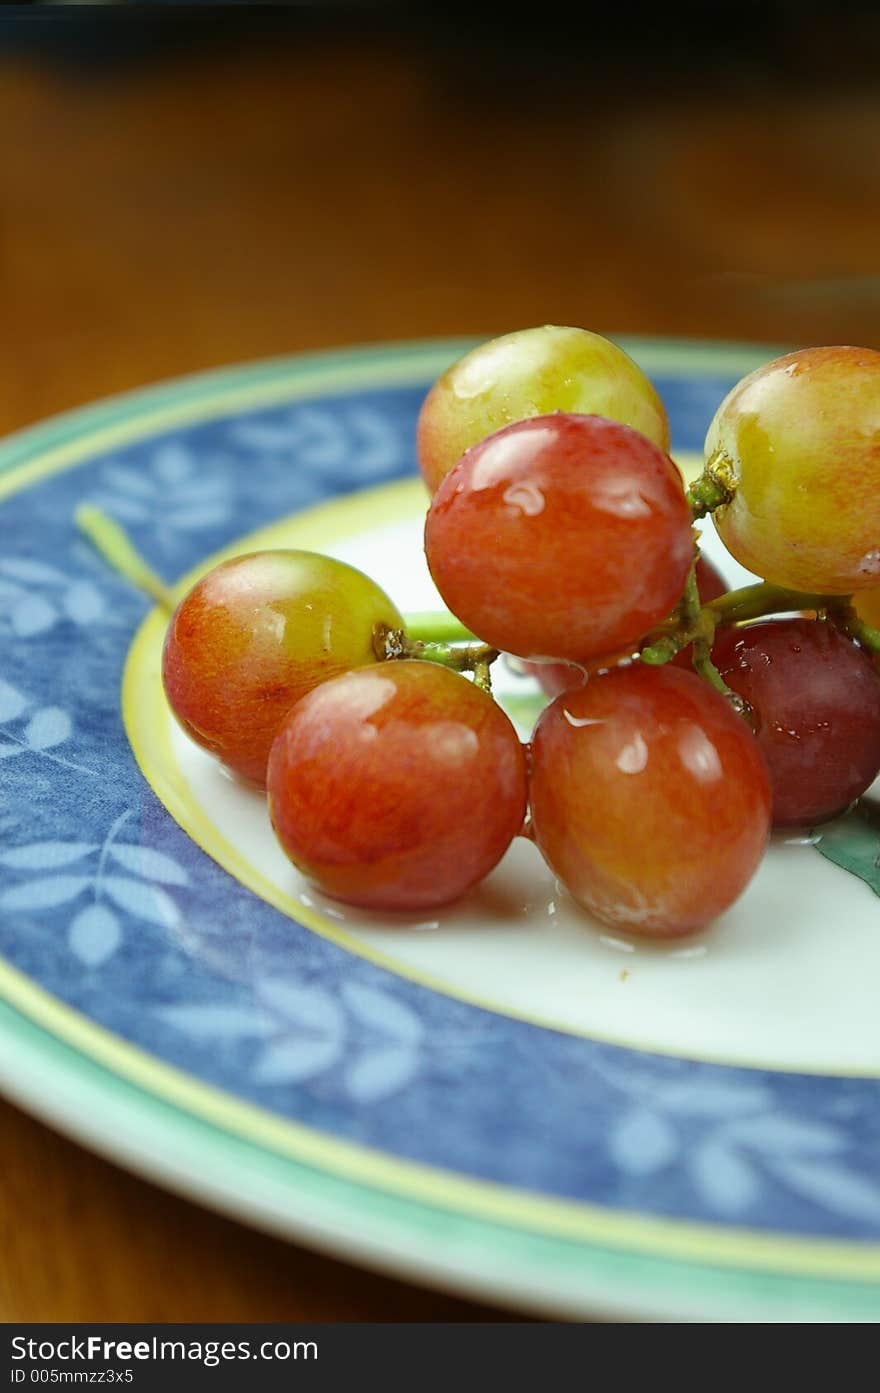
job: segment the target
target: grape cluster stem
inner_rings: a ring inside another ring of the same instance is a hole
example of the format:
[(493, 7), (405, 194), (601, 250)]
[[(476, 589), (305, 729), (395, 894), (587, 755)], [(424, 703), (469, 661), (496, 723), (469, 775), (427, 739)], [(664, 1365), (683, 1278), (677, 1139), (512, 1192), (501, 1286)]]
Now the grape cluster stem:
[(373, 648), (379, 660), (414, 659), (434, 662), (461, 673), (472, 672), (475, 684), (491, 695), (491, 665), (500, 655), (500, 651), (480, 642), (467, 643), (440, 641), (429, 641), (414, 635), (413, 628), (418, 632), (418, 620), (422, 621), (422, 632), (438, 633), (446, 631), (452, 638), (471, 637), (451, 615), (440, 613), (430, 615), (408, 616), (406, 629), (392, 629), (380, 624), (374, 631)]
[(730, 461), (722, 454), (715, 454), (708, 461), (701, 474), (686, 490), (686, 497), (691, 509), (691, 515), (694, 520), (701, 518), (732, 501), (736, 488), (734, 475)]

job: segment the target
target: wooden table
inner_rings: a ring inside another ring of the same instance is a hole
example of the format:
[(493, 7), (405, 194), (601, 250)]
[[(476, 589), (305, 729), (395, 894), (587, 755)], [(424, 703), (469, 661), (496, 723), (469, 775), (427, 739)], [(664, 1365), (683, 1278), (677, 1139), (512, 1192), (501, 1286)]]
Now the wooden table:
[[(716, 82), (669, 84), (597, 65), (534, 71), (524, 50), (509, 67), (485, 34), (465, 56), (444, 36), (330, 33), (324, 26), (304, 41), (220, 42), (181, 52), (168, 42), (147, 63), (82, 70), (7, 53), (0, 66), (0, 434), (99, 396), (193, 369), (301, 349), (420, 336), (485, 334), (546, 321), (581, 324), (606, 332), (690, 335), (783, 343), (857, 342), (880, 347), (880, 165), (880, 97), (859, 82), (781, 85), (759, 68), (733, 93)], [(131, 1178), (0, 1103), (0, 1320), (443, 1320), (500, 1318), (500, 1312), (375, 1276), (255, 1234)]]

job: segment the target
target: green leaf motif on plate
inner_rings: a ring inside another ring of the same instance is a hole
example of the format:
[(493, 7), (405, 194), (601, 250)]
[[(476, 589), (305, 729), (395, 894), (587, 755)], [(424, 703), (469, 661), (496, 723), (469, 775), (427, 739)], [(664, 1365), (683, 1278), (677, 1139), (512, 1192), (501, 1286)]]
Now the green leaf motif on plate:
[(864, 801), (854, 809), (821, 829), (815, 848), (826, 858), (862, 879), (876, 894), (880, 895), (880, 805)]

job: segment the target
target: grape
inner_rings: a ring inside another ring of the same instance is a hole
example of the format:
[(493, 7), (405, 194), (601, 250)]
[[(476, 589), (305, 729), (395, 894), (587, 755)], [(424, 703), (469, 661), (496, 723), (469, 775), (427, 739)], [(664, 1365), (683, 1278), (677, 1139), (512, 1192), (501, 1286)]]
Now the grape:
[(582, 329), (551, 325), (515, 332), (481, 345), (457, 362), (437, 381), (425, 400), (419, 418), (417, 444), (420, 469), (432, 494), (466, 449), (509, 423), (559, 410), (604, 416), (638, 429), (665, 452), (669, 450), (669, 431), (665, 410), (655, 390), (636, 364), (619, 347), (598, 335)]
[(252, 553), (222, 563), (197, 582), (179, 605), (169, 625), (163, 653), (163, 683), (171, 709), (186, 733), (243, 778), (264, 785), (269, 749), (283, 717), (300, 697), (319, 683), (346, 670), (377, 661), (371, 644), (376, 624), (399, 628), (403, 622), (394, 605), (370, 579), (341, 561), (305, 551), (281, 550)]
[[(592, 661), (581, 666), (568, 663), (551, 662), (524, 662), (523, 666), (527, 674), (536, 677), (544, 692), (553, 697), (583, 685), (587, 675), (606, 670), (632, 658), (631, 647)], [(700, 601), (704, 605), (726, 593), (728, 588), (716, 568), (700, 554), (696, 563), (696, 576)], [(692, 645), (688, 645), (670, 660), (679, 666), (690, 668), (692, 664)]]
[(692, 557), (690, 513), (676, 466), (649, 440), (627, 427), (598, 417), (557, 413), (510, 425), (469, 450), (444, 480), (431, 505), (426, 522), (425, 547), (430, 571), (446, 604), (469, 630), (494, 647), (527, 659), (553, 658), (584, 662), (633, 644), (671, 611), (681, 595)]
[(719, 407), (706, 438), (706, 459), (733, 476), (734, 499), (713, 514), (718, 533), (733, 556), (752, 572), (779, 586), (831, 594), (845, 594), (880, 584), (880, 352), (852, 347), (806, 349), (771, 362), (741, 381)]
[(868, 655), (826, 622), (798, 618), (766, 621), (724, 631), (716, 641), (712, 657), (725, 682), (748, 701), (755, 716), (757, 740), (769, 768), (773, 793), (773, 821), (776, 826), (808, 826), (829, 819), (842, 811), (872, 783), (880, 768), (880, 678)]
[(540, 716), (532, 740), (530, 793), (533, 836), (550, 866), (578, 902), (606, 923), (654, 937), (674, 937), (704, 926), (732, 904), (748, 884), (761, 859), (769, 832), (770, 788), (764, 760), (748, 726), (723, 698), (694, 674), (670, 667), (652, 668), (637, 662), (591, 678), (583, 688), (559, 696)]
[(489, 695), (458, 674), (428, 662), (398, 659), (335, 678), (306, 695), (289, 713), (271, 750), (268, 777), (270, 815), (281, 845), (294, 864), (327, 893), (343, 901), (374, 909), (417, 911), (447, 903), (470, 889), (494, 867), (523, 825), (526, 806), (525, 754), (511, 723)]

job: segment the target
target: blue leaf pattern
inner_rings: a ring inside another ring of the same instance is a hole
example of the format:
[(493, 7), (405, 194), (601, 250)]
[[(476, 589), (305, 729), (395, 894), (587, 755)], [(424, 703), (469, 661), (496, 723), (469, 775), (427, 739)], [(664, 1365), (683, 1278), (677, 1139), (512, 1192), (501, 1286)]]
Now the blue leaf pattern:
[(116, 951), (121, 941), (122, 933), (120, 922), (116, 914), (102, 904), (92, 904), (81, 909), (71, 923), (69, 931), (69, 944), (72, 952), (86, 965), (93, 968), (105, 963)]
[(419, 1060), (417, 1053), (410, 1048), (399, 1046), (390, 1046), (365, 1053), (351, 1064), (346, 1073), (345, 1082), (348, 1093), (359, 1103), (366, 1104), (382, 1100), (397, 1092), (412, 1080), (418, 1072)]
[(230, 1040), (265, 1036), (271, 1029), (272, 1021), (262, 1012), (249, 1006), (202, 1004), (159, 1007), (156, 1014), (176, 1029), (195, 1039), (209, 1042), (217, 1040)]
[(256, 997), (264, 1007), (276, 1013), (281, 1020), (304, 1031), (334, 1039), (340, 1039), (345, 1029), (344, 1014), (338, 1003), (330, 994), (314, 984), (303, 984), (291, 979), (276, 979), (262, 978), (256, 984)]
[(108, 856), (129, 871), (146, 879), (172, 885), (184, 886), (188, 883), (189, 877), (185, 869), (168, 855), (146, 846), (115, 842), (108, 847)]
[(132, 499), (126, 496), (110, 495), (101, 492), (93, 501), (121, 521), (128, 522), (141, 522), (151, 517), (151, 509), (143, 503)]
[(102, 883), (103, 889), (120, 908), (135, 916), (163, 928), (174, 929), (180, 923), (180, 915), (176, 905), (168, 894), (155, 885), (117, 876), (104, 876)]
[(41, 561), (35, 561), (28, 558), (6, 557), (0, 561), (0, 572), (15, 579), (31, 584), (47, 584), (52, 585), (66, 582), (65, 575), (53, 567)]
[(59, 707), (47, 707), (35, 713), (26, 726), (24, 734), (25, 741), (32, 750), (41, 751), (53, 748), (70, 738), (72, 731), (72, 723), (67, 713)]
[(39, 594), (27, 594), (10, 608), (10, 619), (14, 632), (21, 637), (31, 637), (43, 633), (52, 628), (58, 617), (58, 612), (52, 603)]
[(153, 469), (156, 476), (165, 483), (172, 485), (189, 476), (193, 467), (189, 452), (182, 444), (175, 442), (160, 447), (156, 452), (154, 460)]
[(772, 1105), (772, 1096), (766, 1088), (759, 1084), (740, 1083), (695, 1085), (688, 1082), (655, 1085), (655, 1102), (665, 1111), (705, 1117), (726, 1117), (759, 1112)]
[(0, 853), (0, 864), (19, 870), (43, 871), (56, 869), (78, 862), (99, 848), (96, 843), (45, 841), (20, 846)]
[(302, 1082), (322, 1073), (334, 1064), (339, 1054), (339, 1040), (329, 1036), (322, 1038), (305, 1037), (288, 1039), (269, 1045), (257, 1060), (254, 1070), (255, 1079), (262, 1084)]
[(850, 1217), (862, 1223), (869, 1222), (880, 1224), (880, 1183), (856, 1174), (842, 1166), (812, 1159), (787, 1159), (781, 1163), (775, 1164), (773, 1168), (787, 1185), (835, 1213)]
[(5, 723), (17, 719), (26, 708), (28, 704), (27, 698), (9, 683), (0, 677), (0, 723)]
[(687, 1162), (694, 1182), (713, 1212), (730, 1215), (741, 1215), (754, 1204), (760, 1194), (760, 1183), (754, 1168), (737, 1150), (721, 1141), (710, 1139), (695, 1147)]
[(421, 1040), (424, 1028), (421, 1022), (413, 1012), (390, 994), (356, 982), (343, 983), (341, 995), (343, 1000), (355, 1017), (364, 1024), (383, 1034), (411, 1044), (416, 1044)]
[(140, 498), (149, 500), (155, 497), (156, 491), (154, 486), (148, 479), (133, 471), (122, 466), (114, 466), (110, 465), (104, 470), (103, 477), (108, 484), (124, 493)]
[(103, 596), (92, 581), (78, 581), (70, 585), (63, 595), (62, 602), (66, 615), (77, 624), (86, 625), (97, 621), (103, 613), (105, 608)]
[(838, 1153), (843, 1145), (841, 1133), (830, 1127), (770, 1113), (732, 1123), (727, 1129), (727, 1134), (739, 1144), (750, 1147), (766, 1155), (778, 1154), (787, 1155), (802, 1153), (809, 1155)]
[(619, 1122), (612, 1130), (609, 1140), (609, 1153), (613, 1162), (629, 1175), (648, 1175), (668, 1165), (675, 1160), (679, 1152), (679, 1141), (675, 1128), (666, 1117), (646, 1108), (635, 1108), (624, 1113)]
[(90, 876), (53, 876), (44, 879), (31, 881), (11, 887), (0, 893), (0, 909), (7, 911), (27, 911), (47, 909), (71, 902), (90, 886)]

